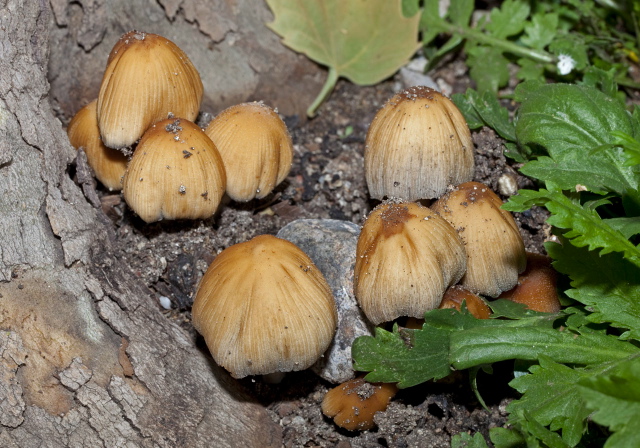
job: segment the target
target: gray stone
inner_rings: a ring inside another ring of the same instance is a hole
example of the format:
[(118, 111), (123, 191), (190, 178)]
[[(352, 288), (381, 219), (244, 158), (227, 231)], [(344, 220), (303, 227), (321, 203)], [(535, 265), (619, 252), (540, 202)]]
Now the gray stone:
[(321, 359), (316, 362), (312, 368), (320, 377), (333, 383), (341, 383), (354, 377), (351, 353), (351, 346), (355, 338), (365, 335), (373, 335), (373, 326), (367, 320), (357, 304), (353, 290), (353, 278), (357, 240), (360, 230), (359, 226), (351, 222), (327, 219), (300, 219), (287, 224), (276, 235), (295, 244), (303, 250), (312, 260), (325, 277), (333, 292), (338, 312), (338, 328), (332, 344)]

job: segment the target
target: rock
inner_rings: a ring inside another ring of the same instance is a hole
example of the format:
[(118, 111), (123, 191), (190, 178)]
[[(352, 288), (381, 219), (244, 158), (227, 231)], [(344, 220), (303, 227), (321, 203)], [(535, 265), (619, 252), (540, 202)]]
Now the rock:
[(352, 222), (327, 219), (300, 219), (287, 224), (278, 232), (277, 236), (298, 245), (313, 261), (323, 274), (332, 289), (338, 312), (338, 328), (333, 342), (322, 358), (311, 369), (324, 379), (333, 383), (342, 383), (354, 377), (351, 354), (351, 346), (355, 338), (365, 335), (373, 335), (372, 327), (358, 306), (353, 291), (353, 277), (357, 239), (360, 231), (360, 227)]

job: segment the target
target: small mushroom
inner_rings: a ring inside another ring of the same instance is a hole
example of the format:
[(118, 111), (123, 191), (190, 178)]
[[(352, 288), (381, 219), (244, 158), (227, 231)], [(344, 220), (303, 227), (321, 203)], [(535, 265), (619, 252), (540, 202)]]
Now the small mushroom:
[(254, 102), (235, 105), (223, 111), (211, 121), (205, 131), (216, 145), (222, 157), (228, 177), (227, 194), (235, 201), (245, 202), (256, 198), (261, 199), (271, 193), (276, 186), (286, 178), (290, 170), (293, 156), (293, 147), (291, 138), (285, 124), (275, 111), (261, 102)]
[(446, 289), (459, 281), (465, 272), (466, 258), (464, 247), (454, 228), (433, 211), (416, 203), (388, 202), (377, 206), (367, 218), (359, 236), (357, 247), (354, 280), (355, 296), (367, 317), (373, 324), (390, 321), (402, 316), (422, 318), (425, 312), (435, 308), (439, 305)]
[(166, 118), (171, 114), (192, 121), (197, 117), (203, 92), (203, 87), (199, 74), (185, 53), (171, 41), (159, 35), (136, 31), (132, 31), (123, 35), (113, 48), (109, 56), (99, 93), (97, 108), (98, 123), (104, 144), (112, 148), (121, 148), (129, 146), (136, 142), (153, 123)]
[(107, 147), (102, 143), (97, 123), (96, 108), (97, 101), (95, 100), (85, 106), (77, 112), (68, 125), (67, 132), (70, 142), (76, 149), (83, 148), (86, 154), (89, 166), (93, 169), (96, 177), (101, 183), (111, 191), (122, 189), (122, 178), (124, 174), (129, 160), (119, 151)]
[(126, 203), (146, 222), (152, 222), (164, 219), (206, 219), (214, 214), (224, 193), (226, 180), (223, 164), (215, 146), (199, 127), (186, 119), (166, 119), (155, 124), (145, 133), (137, 146), (124, 177), (123, 184), (123, 192)]
[(444, 193), (449, 185), (453, 185), (472, 180), (474, 170), (473, 145), (469, 129), (462, 114), (451, 100), (431, 88), (419, 86), (410, 88), (395, 95), (378, 111), (371, 124), (367, 136), (364, 156), (366, 180), (370, 194), (373, 198), (398, 197), (408, 201), (437, 198)]
[(526, 267), (526, 260), (524, 244), (515, 221), (509, 212), (501, 208), (502, 200), (486, 185), (476, 182), (467, 182), (456, 187), (435, 202), (431, 207), (458, 230), (467, 252), (467, 270), (460, 284), (475, 293), (496, 297), (502, 292), (511, 289), (517, 284), (518, 276)]
[(306, 254), (291, 242), (269, 235), (260, 235), (249, 241), (231, 246), (220, 253), (208, 268), (198, 287), (192, 311), (194, 327), (202, 334), (215, 361), (237, 378), (254, 375), (303, 370), (311, 366), (326, 350), (331, 342), (337, 326), (337, 313), (331, 290), (323, 276)]
[(348, 381), (328, 391), (321, 404), (322, 411), (327, 417), (332, 418), (337, 425), (351, 431), (372, 429), (375, 425), (374, 420), (375, 413), (384, 411), (393, 397), (397, 393), (398, 389), (394, 383), (370, 383), (361, 378), (357, 378)]
[(551, 265), (551, 259), (544, 255), (528, 252), (526, 253), (527, 262), (527, 266), (524, 272), (519, 275), (517, 284), (513, 289), (504, 292), (498, 297), (507, 299), (515, 302), (524, 304), (530, 309), (534, 311), (553, 313), (560, 311), (560, 303), (556, 286), (557, 278), (557, 274)]
[(482, 298), (468, 290), (460, 285), (455, 285), (447, 289), (439, 306), (440, 309), (454, 308), (460, 311), (464, 301), (468, 310), (472, 315), (478, 319), (487, 319), (490, 317), (491, 311), (489, 307)]

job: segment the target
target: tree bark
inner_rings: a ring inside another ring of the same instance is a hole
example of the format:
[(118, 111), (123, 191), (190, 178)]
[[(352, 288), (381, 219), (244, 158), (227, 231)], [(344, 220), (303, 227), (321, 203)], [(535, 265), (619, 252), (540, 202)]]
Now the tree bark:
[[(270, 419), (264, 408), (247, 396), (232, 379), (195, 346), (185, 332), (160, 313), (148, 289), (110, 253), (114, 235), (106, 216), (87, 201), (68, 173), (75, 154), (51, 105), (47, 68), (73, 64), (70, 60), (50, 62), (48, 58), (61, 50), (49, 47), (52, 17), (49, 5), (45, 0), (0, 0), (0, 330), (0, 447), (196, 447), (281, 446), (281, 428)], [(99, 45), (116, 25), (107, 19), (106, 31), (91, 31), (93, 24), (83, 22), (84, 30), (77, 39), (86, 48)], [(87, 0), (73, 3), (94, 14), (89, 20), (102, 21), (107, 2)], [(53, 76), (59, 98), (65, 96), (62, 78), (83, 69), (72, 67)], [(160, 1), (168, 16), (177, 14), (176, 6), (199, 2)], [(63, 106), (75, 109), (84, 92)], [(225, 34), (214, 27), (205, 31), (199, 21), (200, 31), (214, 35)], [(63, 7), (53, 0), (58, 26)]]

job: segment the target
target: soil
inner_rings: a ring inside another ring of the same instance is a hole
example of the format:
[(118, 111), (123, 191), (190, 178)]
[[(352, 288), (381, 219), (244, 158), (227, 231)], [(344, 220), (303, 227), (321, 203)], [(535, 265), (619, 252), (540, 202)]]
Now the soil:
[[(313, 120), (297, 116), (284, 117), (295, 143), (295, 156), (290, 176), (268, 198), (243, 204), (226, 201), (213, 218), (201, 221), (146, 224), (127, 208), (121, 197), (96, 186), (102, 208), (113, 224), (116, 256), (131, 267), (144, 283), (157, 293), (158, 306), (168, 318), (177, 321), (205, 352), (207, 348), (190, 323), (190, 310), (196, 285), (217, 253), (233, 244), (245, 241), (259, 234), (274, 234), (285, 224), (299, 218), (329, 218), (346, 220), (361, 224), (365, 216), (378, 203), (368, 198), (363, 169), (363, 151), (367, 129), (377, 110), (401, 87), (399, 78), (371, 87), (361, 87), (342, 81)], [(258, 377), (240, 381), (268, 410), (273, 419), (282, 426), (285, 447), (449, 447), (452, 434), (481, 431), (486, 437), (489, 428), (506, 424), (506, 405), (515, 392), (507, 386), (509, 379), (508, 366), (496, 366), (493, 375), (480, 373), (478, 379), (480, 391), (487, 405), (487, 410), (480, 405), (463, 373), (448, 382), (429, 383), (399, 392), (386, 411), (376, 415), (377, 429), (360, 432), (350, 432), (339, 428), (321, 413), (320, 404), (325, 393), (332, 385), (308, 371), (288, 374), (279, 385), (268, 384)], [(476, 180), (488, 184), (496, 191), (511, 192), (514, 180), (519, 188), (531, 186), (531, 181), (517, 174), (517, 166), (502, 155), (502, 140), (491, 130), (486, 128), (472, 133), (476, 150)], [(515, 214), (528, 251), (543, 252), (542, 243), (548, 235), (543, 210), (536, 209), (524, 214)], [(448, 69), (434, 74), (434, 78), (442, 79), (456, 92), (463, 92), (470, 83), (458, 65), (451, 63)], [(216, 111), (201, 114), (198, 124), (205, 125)], [(500, 188), (499, 178), (508, 177), (506, 187)], [(162, 308), (168, 299), (171, 309)]]

